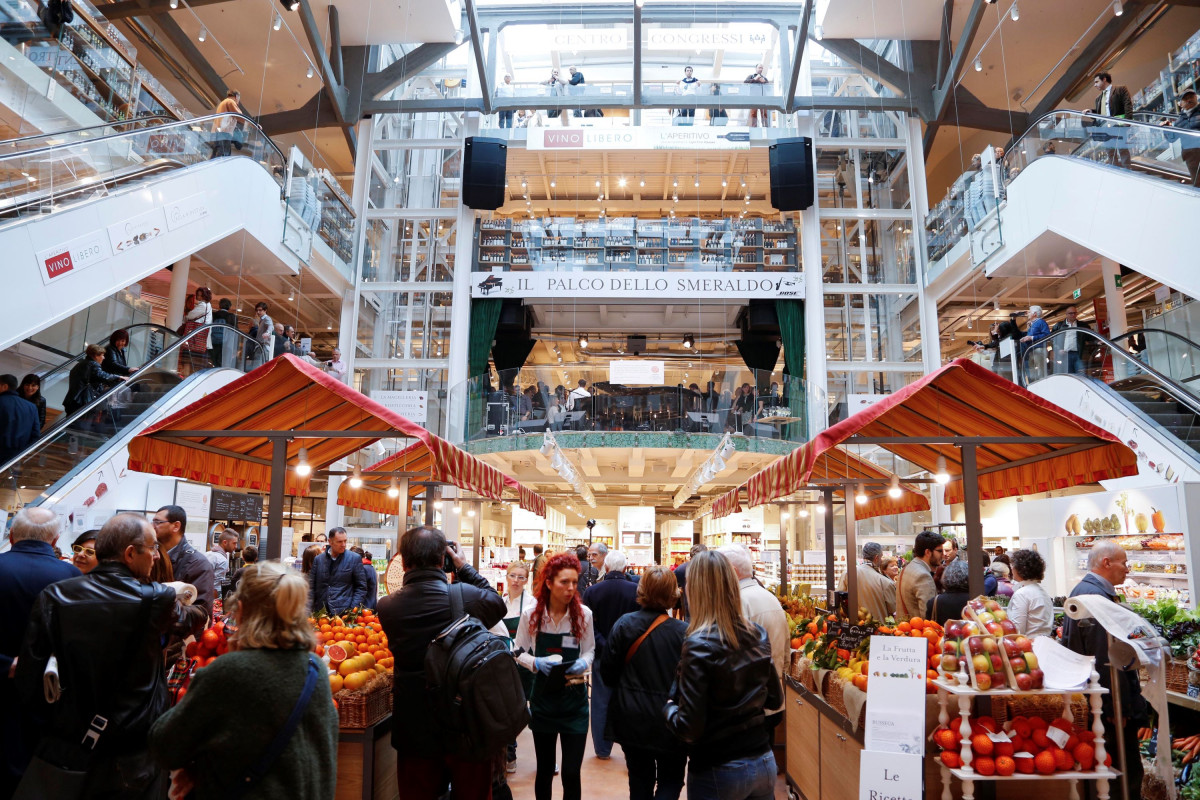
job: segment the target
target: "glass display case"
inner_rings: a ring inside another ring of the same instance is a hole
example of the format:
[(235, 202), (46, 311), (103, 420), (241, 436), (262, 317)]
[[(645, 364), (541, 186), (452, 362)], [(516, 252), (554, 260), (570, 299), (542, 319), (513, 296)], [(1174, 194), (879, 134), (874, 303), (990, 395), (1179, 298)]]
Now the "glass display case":
[(336, 256), (345, 264), (350, 264), (353, 259), (353, 240), (355, 215), (352, 209), (352, 202), (333, 176), (326, 170), (320, 170), (319, 200), (321, 207), (318, 235), (333, 251)]

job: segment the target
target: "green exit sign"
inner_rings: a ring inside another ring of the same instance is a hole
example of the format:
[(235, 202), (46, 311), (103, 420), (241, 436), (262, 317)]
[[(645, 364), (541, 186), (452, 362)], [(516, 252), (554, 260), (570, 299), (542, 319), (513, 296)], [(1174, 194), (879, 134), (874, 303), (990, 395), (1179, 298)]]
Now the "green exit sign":
[(1072, 294), (1072, 298), (1078, 300), (1081, 296), (1081, 289), (1079, 288), (1074, 289)]
[(1114, 276), (1115, 286), (1117, 288), (1122, 288), (1122, 275), (1118, 274)]

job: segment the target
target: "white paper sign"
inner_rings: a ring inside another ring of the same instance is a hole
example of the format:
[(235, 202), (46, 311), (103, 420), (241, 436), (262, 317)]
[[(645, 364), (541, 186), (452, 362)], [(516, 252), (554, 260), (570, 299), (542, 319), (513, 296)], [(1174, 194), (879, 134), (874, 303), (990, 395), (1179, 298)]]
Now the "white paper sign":
[(1033, 651), (1044, 674), (1043, 684), (1046, 689), (1070, 689), (1080, 687), (1089, 679), (1095, 663), (1094, 657), (1075, 653), (1047, 636), (1038, 636), (1033, 639)]
[(609, 382), (622, 385), (664, 385), (664, 362), (638, 359), (629, 360), (614, 360), (609, 362)]
[(207, 552), (210, 548), (208, 540), (208, 525), (212, 493), (212, 486), (184, 481), (177, 481), (175, 485), (174, 504), (183, 508), (187, 516), (187, 521), (184, 532), (185, 536), (195, 549), (201, 552)]
[(428, 417), (428, 392), (418, 391), (374, 390), (371, 394), (371, 399), (388, 409), (417, 424), (426, 424)]
[(864, 749), (879, 752), (904, 753), (920, 755), (924, 754), (926, 676), (927, 666), (927, 643), (924, 639), (872, 635), (870, 647)]
[(922, 756), (915, 754), (893, 753), (864, 753), (860, 761), (859, 800), (922, 800)]

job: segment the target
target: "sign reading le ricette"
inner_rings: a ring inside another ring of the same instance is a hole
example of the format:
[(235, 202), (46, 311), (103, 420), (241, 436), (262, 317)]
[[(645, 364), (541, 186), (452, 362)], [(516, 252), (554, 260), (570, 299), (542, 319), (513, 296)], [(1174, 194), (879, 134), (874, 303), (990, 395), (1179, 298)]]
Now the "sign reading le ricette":
[(490, 273), (475, 273), (472, 279), (472, 297), (554, 298), (576, 296), (584, 296), (595, 299), (734, 298), (774, 299), (779, 298), (804, 299), (803, 273), (741, 273), (719, 272), (637, 273), (543, 272), (494, 272)]

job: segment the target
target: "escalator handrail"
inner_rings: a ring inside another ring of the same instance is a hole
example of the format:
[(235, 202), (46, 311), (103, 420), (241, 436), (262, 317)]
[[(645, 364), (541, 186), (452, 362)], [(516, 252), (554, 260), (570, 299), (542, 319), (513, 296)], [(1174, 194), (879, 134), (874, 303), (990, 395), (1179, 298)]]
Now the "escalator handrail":
[[(69, 370), (86, 357), (86, 351), (67, 360), (40, 376), (42, 384), (46, 386), (50, 377), (65, 370)], [(143, 328), (155, 328), (162, 332), (177, 335), (176, 331), (166, 326), (155, 323), (136, 323), (122, 329), (131, 334), (135, 330)], [(96, 343), (101, 346), (107, 347), (111, 339), (111, 335)]]
[[(1200, 352), (1200, 344), (1174, 331), (1163, 329), (1143, 327), (1129, 330), (1122, 334), (1112, 339), (1113, 343), (1118, 343), (1122, 340), (1131, 338), (1136, 335), (1143, 334), (1159, 334), (1171, 337), (1184, 343), (1198, 352)], [(1182, 380), (1181, 383), (1188, 383), (1196, 380), (1200, 380), (1200, 371), (1196, 375)]]
[(224, 327), (234, 331), (241, 337), (247, 340), (245, 347), (255, 347), (261, 355), (263, 348), (262, 343), (237, 329), (215, 323), (198, 327), (167, 347), (159, 354), (147, 362), (124, 381), (118, 383), (72, 414), (57, 420), (53, 427), (43, 432), (39, 439), (9, 461), (0, 465), (0, 474), (7, 473), (20, 463), (51, 443), (59, 433), (65, 432), (76, 422), (99, 409), (110, 401), (114, 393), (129, 386), (139, 378), (145, 376), (161, 362), (171, 356), (178, 356), (183, 347), (195, 337), (202, 334), (207, 335), (208, 331), (216, 327)]
[[(1190, 411), (1200, 417), (1200, 400), (1192, 392), (1175, 380), (1165, 375), (1129, 353), (1114, 341), (1090, 329), (1079, 327), (1068, 330), (1055, 331), (1031, 343), (1020, 358), (1020, 372), (1024, 385), (1028, 386), (1028, 362), (1031, 353), (1061, 336), (1071, 333), (1089, 338), (1107, 347), (1110, 353), (1117, 355), (1133, 365), (1141, 372), (1155, 379), (1170, 393), (1175, 401), (1188, 407)], [(1044, 355), (1044, 349), (1039, 351)]]
[(1077, 117), (1096, 121), (1087, 127), (1134, 127), (1143, 128), (1163, 133), (1169, 133), (1196, 137), (1200, 137), (1200, 131), (1178, 128), (1122, 118), (1100, 116), (1091, 112), (1083, 112), (1067, 109), (1060, 109), (1047, 113), (1029, 125), (1026, 131), (1014, 141), (1013, 145), (1006, 149), (1006, 153), (1013, 149), (1024, 139), (1031, 134), (1036, 134), (1040, 125), (1044, 122), (1053, 118), (1064, 116)]
[[(287, 164), (287, 157), (254, 120), (243, 114), (235, 112), (213, 114), (165, 124), (153, 128), (120, 132), (90, 140), (86, 143), (89, 147), (132, 136), (145, 134), (152, 130), (159, 132), (168, 133), (170, 129), (181, 127), (191, 128), (214, 120), (233, 117), (243, 121), (261, 134), (262, 139), (273, 149), (283, 164)], [(79, 145), (79, 141), (19, 151), (14, 153), (0, 154), (0, 163), (10, 159), (22, 158)]]
[[(180, 121), (176, 116), (163, 114), (157, 114), (141, 117), (49, 132), (45, 132), (7, 139), (0, 140), (0, 148), (8, 147), (18, 142), (29, 141), (35, 139), (44, 139), (59, 136), (68, 136), (88, 131), (125, 125), (130, 125), (151, 120), (164, 120), (164, 124)], [(64, 142), (54, 146), (61, 146), (68, 143)], [(148, 128), (157, 126), (144, 126)], [(89, 141), (98, 141), (98, 139)]]

